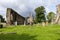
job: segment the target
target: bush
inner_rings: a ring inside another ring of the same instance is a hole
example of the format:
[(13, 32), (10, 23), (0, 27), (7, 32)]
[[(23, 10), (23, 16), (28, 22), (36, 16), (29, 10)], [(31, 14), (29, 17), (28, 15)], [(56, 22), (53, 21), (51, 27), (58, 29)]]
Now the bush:
[(0, 28), (3, 28), (3, 26), (4, 25), (0, 24)]

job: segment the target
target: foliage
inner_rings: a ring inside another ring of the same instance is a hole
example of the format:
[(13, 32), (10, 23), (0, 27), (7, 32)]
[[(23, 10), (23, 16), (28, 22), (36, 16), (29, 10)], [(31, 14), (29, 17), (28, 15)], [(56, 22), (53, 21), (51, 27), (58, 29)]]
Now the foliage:
[(45, 10), (44, 6), (41, 6), (35, 9), (36, 15), (36, 22), (39, 23), (40, 22), (45, 21), (45, 16), (44, 12), (45, 14)]
[(1, 22), (5, 22), (5, 20), (1, 14), (0, 16), (0, 20)]
[(54, 18), (55, 15), (54, 12), (49, 12), (47, 16), (49, 22), (51, 22)]

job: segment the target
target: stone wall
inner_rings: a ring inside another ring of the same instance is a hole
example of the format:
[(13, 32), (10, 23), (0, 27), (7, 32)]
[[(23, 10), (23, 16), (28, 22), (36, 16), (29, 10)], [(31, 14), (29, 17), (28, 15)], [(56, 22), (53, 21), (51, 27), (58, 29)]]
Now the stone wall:
[(57, 7), (57, 12), (59, 15), (60, 11), (60, 4), (58, 4)]
[(56, 23), (60, 24), (60, 4), (58, 4), (57, 7), (57, 12)]
[(17, 12), (10, 8), (7, 8), (6, 18), (7, 20), (6, 21), (7, 25), (15, 25), (15, 23), (20, 24), (24, 24), (25, 18), (17, 13)]

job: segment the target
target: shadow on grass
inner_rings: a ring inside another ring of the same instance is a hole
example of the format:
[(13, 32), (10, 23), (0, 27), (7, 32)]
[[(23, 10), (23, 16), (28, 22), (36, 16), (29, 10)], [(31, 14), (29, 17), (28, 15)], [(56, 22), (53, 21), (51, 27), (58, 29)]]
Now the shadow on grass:
[(35, 39), (36, 35), (32, 36), (28, 34), (20, 34), (22, 35), (14, 34), (0, 34), (0, 40), (37, 40)]
[(59, 38), (58, 40), (60, 40)]
[(60, 40), (60, 38), (60, 33), (56, 33), (58, 36), (59, 34), (59, 38), (56, 40)]

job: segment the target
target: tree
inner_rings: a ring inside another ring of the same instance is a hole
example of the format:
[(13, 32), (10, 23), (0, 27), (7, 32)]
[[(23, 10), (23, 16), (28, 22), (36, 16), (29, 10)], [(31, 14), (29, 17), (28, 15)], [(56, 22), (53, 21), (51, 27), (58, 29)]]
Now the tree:
[(45, 14), (45, 10), (44, 6), (41, 6), (35, 9), (36, 15), (36, 22), (39, 23), (43, 21), (45, 21), (45, 16), (44, 12)]
[(0, 20), (1, 22), (5, 22), (5, 20), (1, 14), (0, 16)]
[(54, 12), (49, 12), (47, 16), (49, 22), (52, 22), (54, 18), (55, 15)]

